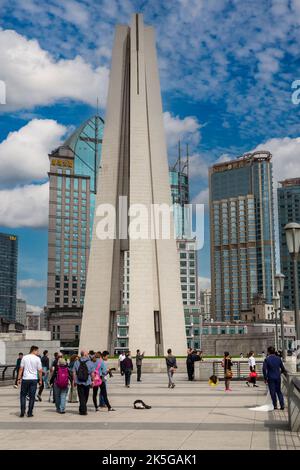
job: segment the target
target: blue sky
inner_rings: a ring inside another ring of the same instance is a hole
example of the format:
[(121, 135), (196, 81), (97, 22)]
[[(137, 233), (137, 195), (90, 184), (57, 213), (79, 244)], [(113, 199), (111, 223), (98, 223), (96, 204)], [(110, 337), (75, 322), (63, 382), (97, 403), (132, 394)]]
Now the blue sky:
[[(105, 118), (105, 105), (114, 28), (115, 23), (128, 23), (133, 12), (143, 12), (146, 22), (156, 28), (165, 124), (170, 162), (175, 160), (177, 138), (190, 144), (191, 156), (191, 194), (194, 201), (208, 204), (207, 169), (215, 161), (237, 156), (257, 148), (263, 148), (272, 152), (274, 165), (274, 189), (281, 178), (300, 175), (300, 136), (299, 127), (300, 107), (292, 104), (292, 81), (300, 79), (299, 62), (300, 24), (300, 0), (194, 0), (140, 1), (122, 0), (86, 1), (0, 0), (0, 80), (5, 81), (7, 93), (6, 105), (0, 105), (0, 231), (18, 233), (20, 254), (19, 273), (19, 292), (32, 306), (43, 306), (46, 300), (47, 250), (47, 187), (48, 152), (58, 145), (80, 123), (95, 112), (95, 99), (99, 98), (100, 112)], [(200, 275), (203, 287), (207, 286), (210, 273), (209, 259), (208, 219), (206, 209), (205, 246), (200, 252)]]

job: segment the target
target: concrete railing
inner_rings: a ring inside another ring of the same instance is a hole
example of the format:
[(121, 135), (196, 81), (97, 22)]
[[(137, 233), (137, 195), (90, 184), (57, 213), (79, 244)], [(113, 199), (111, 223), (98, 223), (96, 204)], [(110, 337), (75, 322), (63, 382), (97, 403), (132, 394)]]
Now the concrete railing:
[(281, 376), (283, 377), (282, 384), (282, 389), (287, 398), (288, 406), (288, 410), (289, 424), (290, 430), (296, 432), (300, 433), (300, 373), (296, 373), (288, 372), (286, 376)]
[[(204, 381), (208, 381), (212, 375), (216, 375), (220, 380), (224, 380), (224, 370), (222, 366), (222, 360), (208, 359), (207, 360), (195, 363), (195, 380)], [(233, 376), (233, 380), (246, 380), (249, 375), (249, 369), (248, 360), (242, 360), (240, 359), (236, 360), (232, 360), (233, 364), (232, 368)], [(263, 360), (259, 359), (261, 360), (256, 360), (256, 370), (258, 374), (258, 380), (263, 379), (262, 368), (263, 364)]]
[(12, 383), (15, 379), (16, 368), (15, 365), (0, 365), (0, 386), (3, 385), (8, 385)]

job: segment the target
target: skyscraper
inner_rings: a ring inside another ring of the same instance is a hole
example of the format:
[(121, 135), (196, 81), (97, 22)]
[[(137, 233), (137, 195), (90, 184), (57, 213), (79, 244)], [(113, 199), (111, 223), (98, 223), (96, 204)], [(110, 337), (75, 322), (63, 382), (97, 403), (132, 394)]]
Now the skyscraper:
[(16, 235), (4, 233), (0, 233), (0, 317), (3, 317), (8, 320), (12, 321), (16, 321), (16, 305), (17, 283), (18, 255), (18, 238)]
[(56, 338), (62, 334), (65, 338), (69, 337), (71, 343), (75, 333), (79, 336), (86, 281), (90, 242), (93, 224), (98, 173), (100, 162), (103, 128), (104, 122), (100, 116), (95, 115), (83, 123), (67, 140), (64, 144), (49, 154), (50, 164), (49, 180), (50, 185), (48, 248), (48, 271), (47, 306), (49, 327)]
[(274, 225), (274, 216), (272, 190), (272, 172), (271, 153), (263, 151), (244, 155), (235, 160), (217, 164), (212, 167), (209, 172), (210, 188), (210, 228), (211, 240), (212, 314), (217, 321), (232, 321), (240, 319), (240, 312), (250, 308), (255, 296), (262, 296), (267, 304), (272, 304), (275, 268)]
[[(280, 182), (280, 186), (277, 191), (278, 199), (279, 232), (280, 249), (281, 271), (286, 277), (283, 298), (284, 307), (289, 310), (294, 310), (294, 287), (293, 264), (291, 257), (289, 254), (286, 241), (286, 237), (284, 229), (285, 225), (291, 222), (295, 222), (300, 223), (300, 178), (291, 178)], [(299, 279), (300, 281), (300, 263), (298, 263)]]
[[(120, 195), (128, 199), (129, 207), (141, 204), (150, 215), (154, 204), (171, 204), (167, 157), (162, 115), (161, 98), (153, 28), (144, 26), (142, 15), (137, 14), (133, 16), (131, 27), (117, 26), (113, 52), (101, 162), (102, 164), (99, 181), (101, 190), (97, 196), (97, 207), (109, 204), (116, 209), (117, 220), (128, 219), (120, 201)], [(130, 291), (129, 302), (129, 348), (134, 351), (141, 346), (150, 355), (162, 354), (170, 345), (176, 354), (184, 354), (186, 347), (185, 327), (180, 285), (179, 266), (175, 239), (171, 222), (171, 236), (167, 239), (149, 237), (122, 239), (119, 235), (102, 240), (98, 239), (96, 224), (94, 226), (89, 265), (80, 343), (82, 347), (113, 349), (114, 341), (113, 333), (117, 315), (121, 310), (124, 261), (124, 253), (129, 250)]]

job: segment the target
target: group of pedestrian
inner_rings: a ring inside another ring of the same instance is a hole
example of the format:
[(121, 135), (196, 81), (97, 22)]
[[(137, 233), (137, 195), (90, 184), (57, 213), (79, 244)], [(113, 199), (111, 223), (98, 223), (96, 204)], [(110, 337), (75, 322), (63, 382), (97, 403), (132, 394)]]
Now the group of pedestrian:
[[(108, 351), (94, 353), (93, 351), (81, 351), (80, 356), (73, 355), (68, 363), (61, 353), (55, 353), (53, 361), (50, 368), (49, 364), (48, 351), (44, 351), (42, 359), (39, 355), (39, 348), (36, 346), (32, 346), (29, 353), (24, 356), (20, 352), (16, 368), (17, 370), (17, 376), (15, 387), (21, 385), (20, 392), (20, 417), (24, 417), (26, 409), (26, 400), (29, 399), (27, 414), (28, 418), (33, 416), (33, 410), (36, 399), (37, 386), (40, 385), (37, 396), (39, 401), (42, 401), (42, 395), (45, 385), (48, 381), (43, 379), (47, 373), (49, 378), (49, 369), (51, 376), (49, 381), (53, 396), (53, 403), (55, 404), (57, 413), (61, 414), (65, 413), (67, 398), (69, 393), (69, 402), (79, 402), (79, 415), (87, 415), (87, 405), (91, 387), (93, 390), (93, 400), (95, 411), (99, 411), (99, 408), (107, 408), (108, 411), (114, 411), (110, 404), (107, 394), (107, 377), (111, 374), (111, 370), (107, 366), (107, 362), (109, 355)], [(48, 360), (44, 360), (47, 356)]]
[[(281, 374), (287, 374), (280, 354), (277, 353), (274, 347), (270, 346), (267, 351), (267, 355), (264, 360), (263, 365), (263, 373), (264, 381), (268, 386), (274, 410), (278, 409), (277, 399), (279, 401), (280, 409), (284, 411), (284, 398), (281, 389)], [(222, 364), (224, 369), (225, 387), (225, 391), (231, 391), (230, 382), (233, 376), (232, 369), (233, 363), (229, 354), (229, 352), (225, 352)], [(245, 383), (249, 388), (251, 383), (253, 387), (258, 387), (257, 382), (257, 376), (256, 363), (254, 353), (254, 351), (250, 351), (248, 355), (249, 377)]]
[[(133, 370), (133, 362), (131, 357), (131, 353), (130, 351), (124, 352), (122, 351), (119, 356), (119, 367), (121, 376), (125, 376), (125, 387), (130, 388), (131, 378), (131, 377)], [(141, 353), (142, 352), (138, 349), (136, 352), (136, 362), (137, 378), (137, 382), (141, 382), (142, 368), (142, 362), (144, 358), (145, 352)]]

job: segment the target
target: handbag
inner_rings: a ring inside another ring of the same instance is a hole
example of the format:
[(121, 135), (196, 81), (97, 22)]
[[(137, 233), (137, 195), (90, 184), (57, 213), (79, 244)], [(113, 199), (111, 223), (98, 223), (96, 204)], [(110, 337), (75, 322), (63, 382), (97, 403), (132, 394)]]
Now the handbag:
[(257, 378), (258, 376), (257, 372), (253, 371), (251, 372), (250, 373), (249, 377), (252, 378)]

